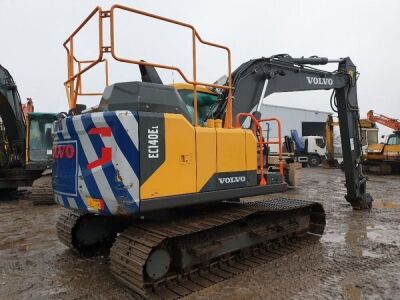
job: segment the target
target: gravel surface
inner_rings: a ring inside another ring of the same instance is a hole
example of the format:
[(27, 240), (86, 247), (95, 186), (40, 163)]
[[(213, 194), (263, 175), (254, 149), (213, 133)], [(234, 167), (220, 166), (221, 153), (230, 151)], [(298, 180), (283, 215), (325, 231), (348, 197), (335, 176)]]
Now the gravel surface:
[[(340, 170), (317, 168), (315, 169), (302, 169), (300, 175), (301, 181), (300, 187), (290, 190), (284, 197), (316, 201), (323, 203), (327, 216), (327, 225), (325, 233), (319, 242), (299, 251), (258, 267), (191, 295), (187, 299), (364, 299), (400, 299), (400, 176), (369, 176), (368, 189), (374, 198), (374, 208), (370, 211), (353, 211), (345, 199), (344, 175)], [(0, 299), (136, 299), (135, 295), (120, 285), (108, 272), (108, 258), (83, 259), (72, 252), (57, 240), (55, 229), (56, 216), (59, 208), (55, 206), (34, 206), (22, 195), (19, 200), (0, 199)], [(284, 195), (273, 195), (278, 198)]]

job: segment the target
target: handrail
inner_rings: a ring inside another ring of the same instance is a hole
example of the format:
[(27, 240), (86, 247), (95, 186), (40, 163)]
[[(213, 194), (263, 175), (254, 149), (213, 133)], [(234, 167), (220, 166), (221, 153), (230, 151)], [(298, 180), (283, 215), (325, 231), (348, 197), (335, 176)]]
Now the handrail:
[[(107, 59), (103, 59), (99, 62), (104, 62), (105, 68), (105, 85), (108, 86), (109, 84), (109, 68), (108, 61)], [(81, 80), (78, 90), (78, 95), (81, 96), (98, 96), (103, 94), (101, 93), (87, 93), (82, 92), (82, 82)], [(78, 67), (79, 73), (82, 69), (82, 64), (89, 64), (95, 62), (91, 60), (80, 60), (82, 61), (77, 61), (78, 65)]]
[[(231, 53), (228, 47), (207, 41), (202, 39), (194, 26), (179, 21), (120, 5), (113, 5), (109, 11), (103, 11), (100, 7), (96, 7), (68, 38), (64, 43), (64, 47), (67, 51), (68, 63), (68, 78), (65, 82), (70, 109), (76, 108), (77, 96), (82, 93), (79, 86), (81, 81), (80, 77), (87, 71), (103, 60), (103, 53), (109, 53), (117, 61), (127, 63), (154, 67), (156, 68), (167, 69), (178, 72), (182, 77), (184, 81), (194, 86), (194, 124), (196, 127), (198, 123), (197, 108), (197, 86), (200, 85), (227, 90), (228, 91), (227, 104), (224, 123), (224, 128), (232, 128), (232, 89), (231, 66)], [(117, 55), (115, 43), (115, 10), (120, 10), (137, 14), (173, 24), (190, 29), (192, 32), (192, 54), (193, 80), (189, 79), (180, 68), (173, 66), (124, 58)], [(225, 50), (227, 52), (228, 72), (228, 84), (227, 86), (197, 81), (197, 60), (196, 41), (208, 46)], [(99, 56), (83, 69), (79, 69), (77, 73), (74, 72), (74, 62), (83, 63), (74, 56), (74, 36), (98, 13), (99, 23)], [(110, 18), (109, 30), (110, 36), (110, 46), (104, 46), (103, 31), (103, 18)]]
[[(259, 162), (260, 160), (260, 180), (259, 184), (260, 186), (268, 184), (264, 176), (264, 158), (263, 151), (264, 145), (273, 144), (278, 144), (279, 170), (280, 175), (283, 177), (283, 171), (282, 148), (282, 138), (281, 123), (279, 119), (274, 117), (270, 118), (258, 119), (251, 113), (238, 113), (236, 116), (236, 123), (235, 128), (241, 128), (240, 119), (244, 117), (250, 117), (254, 125), (253, 131), (257, 137), (256, 133), (258, 130), (259, 136), (257, 143), (259, 147), (260, 155)], [(278, 127), (278, 141), (274, 141), (264, 140), (263, 135), (261, 123), (266, 122), (270, 122), (275, 121)], [(268, 164), (268, 160), (266, 163)]]
[[(102, 11), (101, 7), (97, 6), (74, 31), (67, 39), (63, 44), (63, 45), (67, 52), (68, 76), (67, 80), (64, 84), (66, 88), (68, 101), (70, 110), (76, 107), (77, 98), (78, 94), (75, 92), (78, 88), (76, 85), (75, 80), (79, 81), (81, 80), (77, 80), (81, 75), (93, 67), (103, 59), (103, 51), (102, 53), (103, 45), (103, 32)], [(74, 61), (79, 62), (74, 55), (74, 47), (73, 40), (76, 35), (98, 12), (99, 24), (99, 54), (98, 58), (91, 63), (91, 64), (76, 74), (74, 72)]]
[(258, 120), (259, 123), (265, 122), (269, 122), (273, 121), (277, 123), (278, 131), (278, 141), (268, 141), (264, 143), (266, 144), (277, 144), (278, 146), (279, 167), (280, 174), (283, 176), (283, 169), (282, 150), (282, 130), (281, 123), (279, 119), (275, 117), (270, 117), (272, 118), (266, 118)]

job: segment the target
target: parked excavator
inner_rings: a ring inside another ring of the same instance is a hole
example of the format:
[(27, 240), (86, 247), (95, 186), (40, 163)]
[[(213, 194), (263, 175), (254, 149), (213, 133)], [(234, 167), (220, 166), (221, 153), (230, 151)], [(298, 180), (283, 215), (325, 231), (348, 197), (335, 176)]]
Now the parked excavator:
[[(334, 132), (335, 126), (339, 126), (339, 122), (335, 121), (333, 115), (328, 115), (325, 128), (326, 152), (326, 160), (322, 162), (325, 167), (329, 167), (336, 168), (343, 167), (343, 159), (342, 150), (340, 145), (335, 145)], [(373, 122), (368, 119), (360, 119), (359, 124), (361, 139), (362, 151), (364, 156), (366, 155), (368, 146), (371, 144), (377, 144), (378, 140), (378, 129), (376, 126), (375, 122)]]
[[(98, 6), (63, 44), (67, 51), (68, 78), (65, 83), (70, 111), (54, 123), (53, 170), (53, 183), (56, 202), (64, 207), (57, 223), (58, 238), (69, 247), (84, 256), (110, 253), (110, 270), (121, 283), (144, 297), (179, 298), (268, 261), (274, 248), (286, 247), (295, 241), (312, 242), (306, 238), (322, 235), (325, 224), (325, 214), (321, 204), (302, 200), (274, 199), (251, 201), (247, 197), (286, 191), (287, 185), (283, 180), (281, 163), (279, 172), (268, 172), (265, 147), (274, 142), (282, 149), (281, 138), (277, 142), (263, 137), (262, 124), (274, 122), (280, 129), (280, 122), (275, 118), (258, 119), (262, 99), (274, 93), (310, 90), (333, 90), (337, 105), (342, 139), (347, 192), (346, 199), (354, 209), (370, 209), (373, 200), (366, 190), (366, 180), (361, 171), (361, 148), (358, 126), (359, 115), (356, 87), (357, 75), (356, 68), (349, 58), (331, 60), (323, 57), (294, 58), (286, 54), (250, 60), (231, 73), (229, 48), (203, 40), (194, 27), (188, 24), (120, 5), (115, 5), (105, 12)], [(115, 43), (115, 17), (121, 11), (154, 19), (188, 29), (193, 35), (193, 80), (189, 79), (180, 68), (118, 56)], [(139, 65), (142, 81), (118, 82), (106, 86), (97, 108), (89, 109), (76, 102), (79, 96), (85, 94), (81, 86), (82, 78), (87, 71), (104, 61), (105, 53), (109, 53), (117, 61)], [(228, 64), (227, 80), (225, 84), (200, 82), (196, 80), (196, 46), (197, 42), (226, 51)], [(73, 42), (74, 38), (85, 25), (93, 19), (100, 20), (99, 56), (82, 68)], [(165, 85), (157, 73), (157, 68), (173, 70), (180, 74), (187, 83), (182, 85)], [(312, 65), (323, 65), (338, 62), (338, 69), (332, 72), (315, 69)], [(243, 128), (245, 118), (252, 120), (249, 128)]]
[(388, 117), (384, 115), (374, 113), (371, 109), (367, 114), (367, 119), (376, 123), (381, 124), (393, 130), (393, 133), (387, 137), (384, 143), (377, 143), (368, 145), (366, 156), (366, 158), (363, 163), (364, 169), (371, 172), (376, 172), (383, 175), (385, 174), (398, 173), (400, 172), (400, 120)]
[[(18, 187), (32, 186), (32, 200), (35, 205), (38, 202), (54, 203), (54, 197), (51, 192), (51, 176), (48, 176), (43, 179), (42, 174), (46, 169), (50, 170), (51, 166), (51, 156), (52, 138), (51, 134), (52, 124), (56, 119), (56, 115), (49, 113), (37, 113), (33, 112), (33, 103), (28, 102), (23, 108), (18, 90), (13, 78), (6, 68), (0, 65), (0, 114), (1, 118), (0, 137), (0, 190), (4, 192), (16, 191)], [(46, 181), (47, 191), (40, 182)], [(35, 185), (35, 181), (39, 183)]]

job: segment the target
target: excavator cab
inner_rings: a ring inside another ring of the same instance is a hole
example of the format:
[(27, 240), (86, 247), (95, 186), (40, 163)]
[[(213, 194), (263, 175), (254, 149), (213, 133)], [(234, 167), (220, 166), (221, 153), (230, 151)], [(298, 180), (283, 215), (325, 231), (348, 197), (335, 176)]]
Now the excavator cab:
[(400, 133), (398, 132), (393, 134), (392, 134), (388, 137), (387, 144), (388, 145), (400, 145)]
[[(203, 125), (206, 121), (209, 113), (213, 106), (218, 100), (218, 95), (209, 89), (203, 86), (197, 86), (197, 110), (198, 124)], [(173, 85), (178, 92), (180, 96), (184, 102), (193, 120), (194, 108), (194, 89), (193, 85), (184, 83), (179, 83)]]
[(40, 172), (38, 177), (34, 180), (31, 186), (31, 190), (30, 199), (34, 205), (54, 204), (53, 192), (51, 180), (51, 168), (53, 159), (52, 152), (52, 142), (53, 144), (52, 130), (53, 124), (56, 120), (57, 113), (50, 113), (32, 112), (27, 115), (26, 124), (26, 144), (25, 167), (28, 170)]
[(52, 159), (52, 125), (56, 118), (56, 113), (47, 113), (33, 112), (28, 114), (27, 126), (26, 151), (26, 167), (30, 169), (47, 169), (50, 167)]

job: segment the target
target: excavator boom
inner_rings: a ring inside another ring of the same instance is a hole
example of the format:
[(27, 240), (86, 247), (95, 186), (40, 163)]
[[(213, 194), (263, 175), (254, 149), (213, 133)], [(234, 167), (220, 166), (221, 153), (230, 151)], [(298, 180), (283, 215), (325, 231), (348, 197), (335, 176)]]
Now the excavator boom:
[[(276, 55), (268, 58), (253, 59), (241, 65), (232, 74), (233, 98), (233, 114), (245, 111), (249, 112), (255, 109), (259, 111), (262, 102), (265, 98), (274, 93), (319, 90), (332, 90), (331, 105), (338, 115), (341, 137), (347, 191), (346, 200), (356, 209), (371, 208), (372, 198), (366, 191), (366, 178), (363, 174), (361, 165), (362, 159), (362, 147), (359, 129), (360, 118), (357, 97), (357, 69), (349, 57), (336, 60), (321, 57), (301, 58), (293, 58), (288, 55)], [(225, 113), (226, 93), (222, 93), (218, 104), (212, 113), (221, 119)], [(308, 65), (324, 65), (330, 63), (338, 63), (338, 69), (332, 72), (317, 69)]]
[(374, 113), (373, 109), (367, 112), (367, 117), (370, 121), (378, 123), (383, 125), (394, 130), (395, 131), (400, 131), (400, 120), (388, 117), (384, 115)]

